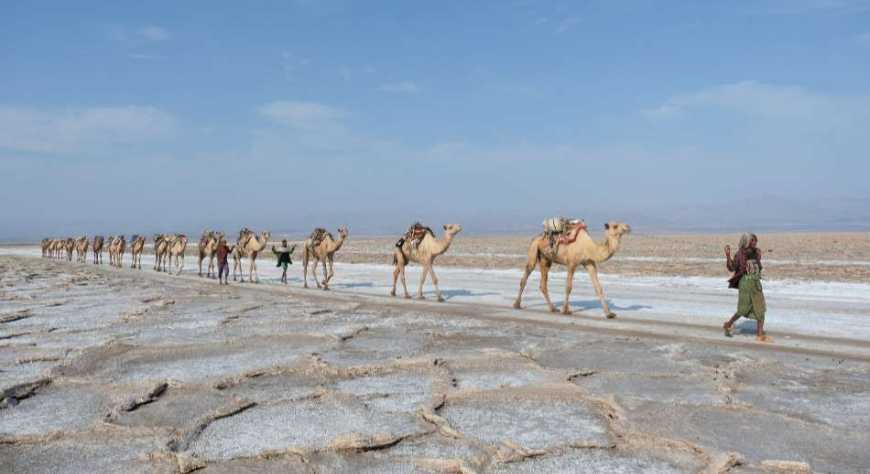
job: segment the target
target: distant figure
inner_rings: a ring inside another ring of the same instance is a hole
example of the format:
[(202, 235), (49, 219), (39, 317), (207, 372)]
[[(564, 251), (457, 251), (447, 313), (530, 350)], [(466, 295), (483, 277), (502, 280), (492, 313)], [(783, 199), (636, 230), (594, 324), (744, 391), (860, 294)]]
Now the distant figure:
[(741, 237), (737, 253), (732, 260), (730, 245), (725, 247), (726, 265), (728, 270), (734, 272), (729, 279), (729, 288), (738, 288), (738, 299), (737, 310), (733, 316), (722, 325), (726, 336), (731, 337), (731, 330), (734, 323), (741, 317), (757, 320), (757, 335), (756, 339), (760, 342), (772, 342), (771, 338), (767, 337), (764, 332), (764, 322), (766, 310), (766, 305), (761, 283), (762, 275), (761, 252), (757, 247), (757, 236), (752, 233), (746, 233)]
[(272, 249), (273, 253), (278, 256), (278, 261), (276, 267), (281, 267), (283, 271), (281, 278), (281, 282), (285, 284), (287, 283), (287, 276), (286, 276), (288, 265), (292, 264), (291, 256), (295, 249), (295, 246), (288, 248), (288, 243), (286, 239), (283, 239), (281, 243), (281, 248), (276, 248), (273, 244)]
[(221, 237), (216, 250), (216, 254), (218, 265), (219, 284), (228, 284), (229, 269), (228, 264), (228, 256), (236, 246), (229, 247), (225, 239)]

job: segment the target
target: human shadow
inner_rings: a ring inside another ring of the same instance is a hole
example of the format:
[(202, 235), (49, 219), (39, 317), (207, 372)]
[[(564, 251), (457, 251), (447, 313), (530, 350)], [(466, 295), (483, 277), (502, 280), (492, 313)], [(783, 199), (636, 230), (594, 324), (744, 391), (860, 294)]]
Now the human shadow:
[(742, 334), (757, 335), (757, 321), (745, 318), (741, 318), (740, 320), (735, 323), (732, 327), (732, 334)]

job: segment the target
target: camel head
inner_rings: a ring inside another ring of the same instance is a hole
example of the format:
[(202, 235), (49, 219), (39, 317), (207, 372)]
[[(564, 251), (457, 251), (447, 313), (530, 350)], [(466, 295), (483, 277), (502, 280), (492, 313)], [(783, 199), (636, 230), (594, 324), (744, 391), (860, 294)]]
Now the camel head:
[(346, 225), (338, 228), (337, 231), (339, 235), (342, 239), (346, 239), (348, 236), (348, 229)]
[(630, 233), (631, 229), (630, 225), (621, 222), (611, 221), (604, 224), (605, 232), (608, 237), (614, 237), (618, 238), (622, 236)]
[(444, 224), (443, 228), (446, 234), (449, 235), (453, 236), (457, 234), (462, 231), (462, 229), (461, 225), (457, 224)]

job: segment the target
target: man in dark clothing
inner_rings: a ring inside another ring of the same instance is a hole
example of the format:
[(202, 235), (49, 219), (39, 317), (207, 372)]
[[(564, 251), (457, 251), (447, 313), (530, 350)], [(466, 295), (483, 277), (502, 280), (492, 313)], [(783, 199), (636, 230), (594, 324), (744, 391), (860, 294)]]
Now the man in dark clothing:
[(283, 271), (281, 279), (281, 283), (287, 283), (287, 278), (286, 274), (288, 265), (292, 264), (291, 256), (295, 248), (295, 246), (288, 248), (288, 243), (286, 239), (283, 239), (281, 248), (272, 247), (273, 253), (278, 256), (278, 261), (276, 267), (281, 267)]
[(229, 247), (225, 239), (221, 238), (218, 244), (216, 252), (218, 267), (219, 284), (228, 284), (229, 269), (228, 264), (228, 256), (233, 250), (235, 246)]

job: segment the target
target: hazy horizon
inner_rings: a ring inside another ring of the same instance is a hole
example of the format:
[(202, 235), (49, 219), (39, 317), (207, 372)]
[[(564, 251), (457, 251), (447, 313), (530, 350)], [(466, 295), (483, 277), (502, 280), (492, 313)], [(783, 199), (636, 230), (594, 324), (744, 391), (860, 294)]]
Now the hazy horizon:
[(198, 233), (205, 227), (233, 232), (242, 226), (304, 234), (315, 226), (350, 225), (352, 235), (396, 235), (418, 218), (433, 226), (460, 222), (468, 234), (535, 232), (548, 215), (585, 217), (594, 233), (605, 220), (622, 220), (645, 232), (772, 230), (870, 230), (870, 132), (870, 0), (765, 0), (721, 3), (629, 1), (623, 2), (440, 2), (436, 4), (299, 0), (240, 5), (229, 2), (150, 2), (140, 5), (95, 1), (67, 5), (37, 1), (9, 1), (0, 6), (0, 108), (0, 241), (33, 241), (49, 236), (168, 232)]

